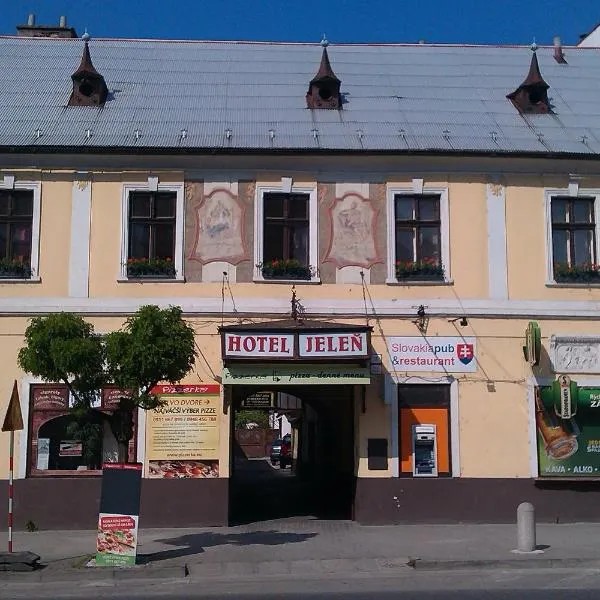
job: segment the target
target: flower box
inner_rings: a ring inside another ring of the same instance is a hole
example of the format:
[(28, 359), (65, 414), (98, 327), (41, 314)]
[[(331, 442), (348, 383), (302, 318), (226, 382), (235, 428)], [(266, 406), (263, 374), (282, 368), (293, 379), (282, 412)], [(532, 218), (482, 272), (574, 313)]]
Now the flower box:
[(132, 279), (145, 278), (153, 278), (174, 279), (176, 276), (175, 266), (170, 258), (162, 259), (130, 258), (127, 262), (127, 277)]
[(441, 265), (432, 260), (425, 260), (416, 262), (404, 261), (397, 261), (395, 267), (396, 277), (398, 281), (404, 281), (408, 280), (419, 281), (444, 281), (444, 271)]
[(566, 264), (554, 264), (554, 278), (557, 283), (579, 283), (583, 284), (588, 283), (600, 283), (600, 265), (592, 264), (570, 266)]
[(0, 259), (0, 279), (29, 279), (32, 274), (31, 268), (28, 263), (16, 261), (9, 259)]
[(295, 259), (276, 259), (257, 265), (261, 270), (262, 275), (264, 279), (295, 280), (310, 280), (314, 274), (314, 268), (303, 264), (299, 261)]

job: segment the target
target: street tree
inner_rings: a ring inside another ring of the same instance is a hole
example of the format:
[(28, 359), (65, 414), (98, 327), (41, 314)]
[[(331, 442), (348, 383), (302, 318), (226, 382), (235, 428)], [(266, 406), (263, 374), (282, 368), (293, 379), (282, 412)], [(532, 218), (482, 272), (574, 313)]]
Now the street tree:
[[(96, 334), (92, 325), (79, 316), (69, 313), (57, 313), (32, 319), (25, 333), (25, 345), (18, 354), (19, 365), (23, 370), (48, 382), (61, 382), (66, 385), (73, 400), (71, 434), (82, 439), (84, 447), (84, 459), (89, 464), (97, 454), (102, 437), (102, 419), (107, 419), (118, 444), (118, 460), (126, 463), (128, 459), (128, 445), (133, 435), (134, 410), (138, 407), (148, 410), (160, 406), (160, 399), (151, 391), (160, 382), (177, 383), (192, 369), (196, 354), (193, 328), (184, 321), (179, 306), (164, 309), (151, 305), (142, 307), (126, 321), (122, 329), (103, 336)], [(122, 392), (117, 407), (112, 414), (104, 416), (91, 408), (101, 387), (106, 383), (113, 384)]]

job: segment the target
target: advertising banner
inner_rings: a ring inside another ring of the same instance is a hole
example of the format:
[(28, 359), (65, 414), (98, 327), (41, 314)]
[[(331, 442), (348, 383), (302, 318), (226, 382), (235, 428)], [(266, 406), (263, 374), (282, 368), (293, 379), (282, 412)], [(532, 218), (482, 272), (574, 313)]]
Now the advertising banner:
[[(538, 460), (540, 477), (600, 477), (600, 388), (578, 388), (572, 384), (568, 387), (560, 384), (536, 389), (536, 419)], [(565, 409), (566, 390), (569, 391), (569, 410)], [(561, 419), (561, 414), (573, 416)], [(571, 407), (577, 405), (576, 414)]]
[(105, 463), (103, 467), (102, 486), (97, 533), (96, 567), (113, 566), (123, 567), (136, 565), (137, 540), (141, 486), (142, 463)]
[(135, 515), (128, 515), (100, 513), (98, 525), (96, 566), (135, 566), (136, 556), (138, 525), (139, 516)]
[(288, 384), (302, 385), (363, 384), (370, 384), (370, 368), (347, 365), (328, 365), (276, 364), (268, 367), (260, 365), (232, 365), (228, 368), (223, 368), (223, 384)]
[(389, 351), (390, 371), (427, 371), (453, 373), (472, 372), (477, 371), (476, 348), (476, 339), (471, 337), (410, 336), (412, 337), (390, 337), (386, 339)]
[(169, 388), (163, 387), (159, 395), (164, 404), (158, 408), (148, 412), (147, 446), (148, 478), (165, 478), (170, 479), (219, 477), (219, 444), (220, 388), (217, 384), (205, 386), (173, 386)]

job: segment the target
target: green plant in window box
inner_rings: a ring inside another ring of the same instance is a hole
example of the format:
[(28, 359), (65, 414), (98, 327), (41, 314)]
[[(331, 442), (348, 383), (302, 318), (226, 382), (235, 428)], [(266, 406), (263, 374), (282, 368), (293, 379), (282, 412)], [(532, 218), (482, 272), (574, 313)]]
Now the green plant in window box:
[(265, 279), (282, 279), (309, 280), (314, 276), (314, 269), (310, 266), (305, 265), (296, 259), (275, 259), (256, 266), (261, 269), (262, 274)]
[(129, 258), (127, 262), (127, 276), (130, 278), (175, 278), (176, 274), (175, 266), (171, 258), (160, 259), (136, 258)]
[(436, 259), (430, 258), (419, 261), (396, 261), (395, 266), (396, 278), (400, 281), (410, 280), (419, 281), (442, 281), (444, 278), (444, 272), (443, 268)]
[(554, 263), (554, 277), (556, 282), (561, 283), (600, 283), (600, 264), (594, 264), (570, 265), (566, 263)]
[(26, 262), (6, 258), (2, 258), (0, 261), (0, 278), (8, 279), (11, 278), (16, 278), (26, 279), (30, 278), (32, 273), (30, 265)]

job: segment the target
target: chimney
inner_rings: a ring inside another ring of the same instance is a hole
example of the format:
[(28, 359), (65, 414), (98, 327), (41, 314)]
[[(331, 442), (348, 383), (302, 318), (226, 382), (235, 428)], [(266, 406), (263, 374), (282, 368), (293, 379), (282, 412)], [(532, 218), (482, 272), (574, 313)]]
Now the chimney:
[(17, 25), (17, 35), (25, 37), (41, 37), (64, 38), (76, 38), (77, 34), (74, 28), (67, 26), (67, 20), (66, 16), (60, 16), (59, 23), (58, 25), (36, 25), (35, 20), (35, 14), (29, 13), (26, 25)]
[(553, 41), (554, 49), (553, 56), (556, 62), (562, 64), (566, 64), (567, 62), (564, 55), (561, 43), (561, 40), (559, 36), (554, 36)]

